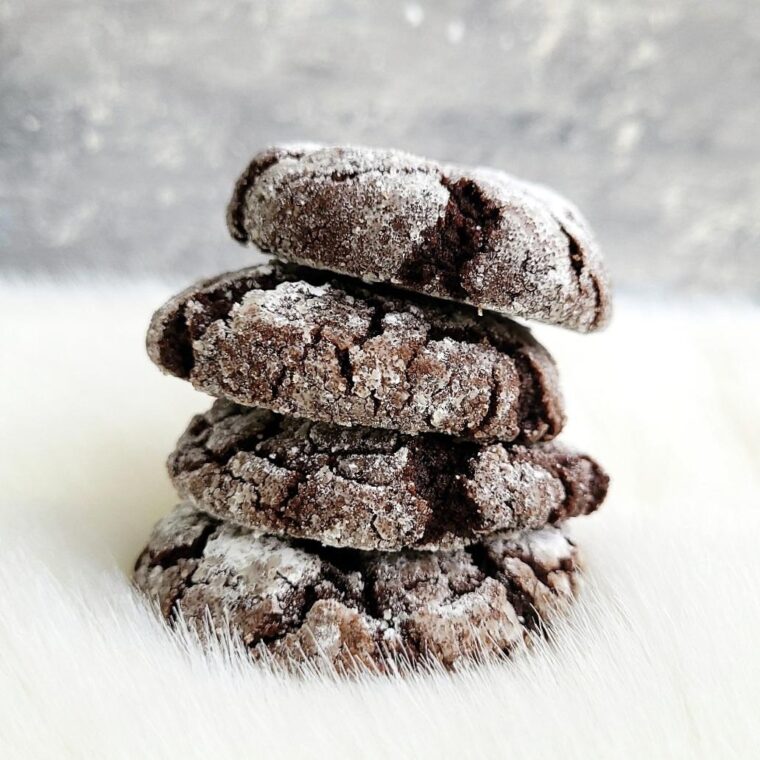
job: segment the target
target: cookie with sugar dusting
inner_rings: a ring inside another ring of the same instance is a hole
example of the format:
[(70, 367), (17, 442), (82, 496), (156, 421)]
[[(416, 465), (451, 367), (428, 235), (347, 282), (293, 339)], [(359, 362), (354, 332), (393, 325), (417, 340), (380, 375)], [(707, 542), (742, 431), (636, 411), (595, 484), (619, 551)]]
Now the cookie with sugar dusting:
[(272, 534), (314, 540), (329, 546), (390, 551), (411, 548), (434, 550), (456, 548), (473, 543), (494, 532), (535, 529), (596, 510), (605, 498), (609, 477), (593, 459), (555, 442), (527, 446), (460, 442), (437, 434), (410, 436), (387, 430), (357, 427), (350, 428), (293, 418), (220, 400), (207, 413), (194, 417), (168, 461), (169, 474), (180, 496), (221, 519)]
[(134, 583), (157, 602), (162, 615), (173, 623), (180, 616), (204, 637), (209, 627), (218, 634), (235, 633), (255, 658), (271, 659), (293, 667), (303, 663), (331, 667), (343, 672), (366, 668), (384, 671), (400, 659), (414, 666), (436, 662), (450, 669), (471, 657), (500, 656), (526, 641), (571, 600), (578, 587), (578, 551), (557, 528), (493, 536), (465, 551), (379, 553), (327, 548), (313, 543), (281, 540), (218, 521), (183, 503), (158, 523), (135, 568)]
[(394, 429), (405, 433), (440, 432), (482, 441), (534, 442), (554, 438), (565, 421), (554, 361), (526, 329), (493, 314), (479, 315), (474, 308), (377, 286), (369, 288), (359, 281), (318, 270), (275, 263), (220, 276), (190, 287), (158, 310), (154, 316), (147, 337), (148, 354), (162, 370), (190, 380), (199, 390), (249, 406), (259, 406), (281, 413), (347, 426), (357, 425)]
[(602, 256), (586, 221), (572, 204), (551, 190), (492, 169), (472, 169), (437, 163), (395, 150), (307, 145), (273, 147), (257, 154), (237, 182), (227, 210), (228, 229), (239, 242), (250, 243), (281, 258), (350, 275), (370, 281), (387, 282), (425, 294), (471, 304), (514, 317), (538, 320), (585, 332), (603, 328), (611, 314), (610, 284)]

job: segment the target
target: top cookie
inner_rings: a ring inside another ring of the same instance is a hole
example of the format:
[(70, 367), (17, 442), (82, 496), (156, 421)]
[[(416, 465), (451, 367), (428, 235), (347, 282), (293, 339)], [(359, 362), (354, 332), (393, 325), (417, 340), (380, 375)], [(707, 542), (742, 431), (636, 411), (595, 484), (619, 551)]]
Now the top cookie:
[(533, 319), (585, 332), (603, 328), (610, 316), (611, 307), (608, 277), (598, 248), (586, 221), (572, 204), (546, 187), (522, 181), (497, 170), (464, 168), (440, 164), (394, 150), (306, 145), (273, 147), (256, 155), (238, 180), (226, 214), (232, 237), (285, 259), (355, 276), (368, 281), (388, 282), (418, 292), (462, 302), (520, 318)]

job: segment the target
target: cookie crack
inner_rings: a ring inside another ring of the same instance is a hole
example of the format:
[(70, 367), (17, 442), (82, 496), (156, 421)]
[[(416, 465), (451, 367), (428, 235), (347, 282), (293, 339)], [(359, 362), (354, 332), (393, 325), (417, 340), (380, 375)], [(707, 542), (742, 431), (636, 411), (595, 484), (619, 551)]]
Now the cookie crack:
[(469, 300), (471, 295), (463, 284), (465, 270), (470, 261), (486, 250), (492, 230), (498, 225), (501, 215), (499, 207), (489, 201), (475, 180), (465, 177), (454, 180), (439, 172), (438, 178), (441, 185), (447, 190), (449, 197), (444, 212), (434, 227), (426, 232), (420, 245), (415, 248), (400, 269), (399, 277), (411, 286), (421, 286), (438, 281), (443, 291), (451, 298)]
[(292, 589), (297, 589), (296, 585), (285, 575), (280, 571), (276, 571), (275, 575), (283, 581)]
[(345, 380), (347, 392), (351, 392), (354, 386), (353, 369), (348, 348), (340, 348), (334, 344), (335, 348), (335, 353), (339, 371), (344, 380)]
[[(508, 601), (514, 610), (520, 621), (529, 631), (536, 628), (540, 620), (540, 616), (535, 606), (536, 593), (531, 594), (519, 585), (508, 568), (504, 568), (494, 561), (483, 544), (476, 544), (466, 547), (465, 550), (475, 565), (483, 574), (487, 578), (491, 578), (504, 587)], [(550, 591), (531, 564), (518, 557), (510, 555), (513, 559), (526, 565), (532, 570), (538, 584)]]
[(568, 249), (570, 265), (575, 275), (577, 281), (579, 281), (583, 273), (585, 265), (585, 258), (580, 246), (574, 236), (569, 233), (564, 226), (560, 224), (561, 230), (568, 242)]
[[(209, 524), (204, 527), (201, 533), (190, 545), (183, 547), (175, 547), (170, 551), (165, 553), (159, 558), (151, 557), (151, 565), (160, 567), (165, 570), (179, 564), (183, 561), (197, 562), (202, 558), (209, 540), (219, 526), (218, 521), (210, 517)], [(187, 591), (197, 584), (193, 578), (197, 565), (192, 570), (175, 589), (169, 608), (169, 616), (175, 618), (179, 616), (179, 606)]]
[(311, 177), (323, 179), (328, 178), (333, 182), (340, 183), (353, 180), (363, 176), (369, 176), (374, 174), (382, 176), (390, 176), (394, 174), (406, 175), (417, 174), (428, 174), (432, 172), (432, 169), (424, 166), (406, 167), (401, 166), (397, 167), (377, 166), (366, 169), (335, 169), (328, 173), (324, 172), (312, 172)]
[(576, 238), (568, 232), (565, 226), (559, 221), (561, 231), (568, 241), (569, 262), (575, 278), (579, 294), (583, 294), (584, 289), (581, 282), (584, 274), (588, 276), (589, 284), (592, 292), (591, 297), (593, 301), (594, 315), (588, 329), (596, 329), (602, 321), (604, 316), (604, 307), (601, 287), (597, 273), (588, 264), (588, 260)]
[(476, 430), (483, 433), (487, 433), (488, 427), (498, 414), (498, 404), (501, 393), (501, 385), (498, 380), (497, 375), (497, 367), (495, 362), (491, 362), (491, 381), (489, 385), (489, 389), (490, 393), (488, 406), (485, 414), (478, 424)]
[(530, 358), (518, 349), (513, 356), (519, 379), (518, 418), (520, 427), (523, 432), (519, 437), (526, 442), (531, 443), (546, 437), (547, 431), (554, 432), (554, 426), (548, 418), (549, 406), (543, 398), (546, 393), (546, 388), (544, 380), (540, 372), (536, 371)]
[[(180, 560), (195, 560), (200, 559), (204, 552), (207, 544), (211, 536), (216, 530), (218, 526), (218, 521), (211, 519), (198, 536), (189, 544), (179, 546), (175, 546), (168, 550), (161, 552), (150, 557), (151, 563), (165, 569), (177, 564)], [(138, 565), (140, 561), (138, 558)]]
[(598, 276), (593, 270), (589, 270), (589, 277), (591, 285), (594, 292), (594, 317), (591, 323), (591, 329), (596, 329), (605, 320), (605, 314), (601, 284)]
[[(541, 616), (535, 604), (537, 595), (535, 587), (532, 594), (521, 586), (507, 573), (501, 575), (500, 581), (505, 589), (508, 601), (512, 606), (519, 620), (527, 630), (535, 630), (541, 627)], [(541, 585), (544, 589), (549, 590), (537, 577), (535, 585)]]
[(416, 493), (430, 505), (431, 512), (424, 529), (421, 545), (436, 545), (446, 536), (450, 536), (452, 541), (459, 539), (468, 540), (476, 536), (482, 524), (482, 516), (479, 506), (468, 497), (463, 486), (465, 478), (471, 474), (469, 470), (477, 445), (461, 441), (455, 447), (442, 438), (439, 451), (417, 451), (414, 463), (409, 466), (409, 477), (415, 485)]

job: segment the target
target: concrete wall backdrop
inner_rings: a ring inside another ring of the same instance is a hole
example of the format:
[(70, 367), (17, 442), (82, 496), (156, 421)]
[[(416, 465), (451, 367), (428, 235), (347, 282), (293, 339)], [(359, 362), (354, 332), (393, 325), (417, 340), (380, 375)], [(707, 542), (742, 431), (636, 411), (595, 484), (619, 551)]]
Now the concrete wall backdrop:
[(491, 164), (556, 187), (576, 201), (595, 224), (619, 286), (760, 293), (760, 3), (639, 0), (489, 0), (414, 2), (275, 0), (256, 2), (182, 1), (0, 0), (0, 270), (7, 273), (92, 271), (165, 274), (178, 281), (244, 264), (251, 257), (226, 238), (223, 210), (235, 176), (252, 152), (273, 141), (301, 139), (396, 146), (442, 159)]

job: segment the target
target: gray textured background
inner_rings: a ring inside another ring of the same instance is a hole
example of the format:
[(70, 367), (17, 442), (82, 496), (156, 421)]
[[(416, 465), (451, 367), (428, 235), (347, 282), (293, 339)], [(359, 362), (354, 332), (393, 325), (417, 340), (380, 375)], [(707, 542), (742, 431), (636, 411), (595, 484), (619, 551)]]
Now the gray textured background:
[(178, 280), (243, 265), (249, 255), (226, 238), (224, 208), (234, 178), (252, 152), (273, 141), (300, 139), (396, 146), (442, 159), (489, 164), (553, 185), (576, 201), (595, 225), (619, 285), (760, 293), (760, 2), (645, 2), (554, 0), (407, 3), (286, 0), (266, 2), (89, 2), (77, 0), (0, 0), (0, 255), (5, 272), (96, 270), (127, 273), (156, 272)]

